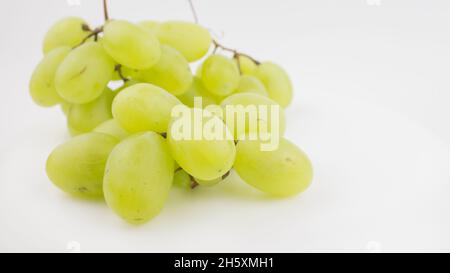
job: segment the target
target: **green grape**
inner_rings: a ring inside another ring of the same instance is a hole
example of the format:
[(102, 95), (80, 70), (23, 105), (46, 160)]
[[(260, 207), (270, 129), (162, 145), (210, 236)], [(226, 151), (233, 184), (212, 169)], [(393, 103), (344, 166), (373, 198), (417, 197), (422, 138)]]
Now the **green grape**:
[(198, 65), (195, 72), (195, 76), (199, 78), (203, 77), (202, 76), (202, 73), (203, 63), (202, 63)]
[(201, 80), (200, 78), (194, 77), (193, 81), (187, 92), (179, 96), (177, 96), (179, 100), (189, 107), (194, 107), (194, 101), (195, 97), (202, 98), (202, 107), (205, 107), (212, 104), (217, 104), (218, 102), (218, 97), (215, 96), (210, 93), (205, 89)]
[(62, 98), (58, 94), (55, 87), (54, 80), (55, 75), (58, 68), (61, 63), (70, 51), (71, 49), (68, 47), (60, 47), (54, 49), (47, 54), (36, 67), (32, 75), (29, 86), (30, 94), (32, 98), (35, 103), (41, 106), (48, 107), (53, 106), (57, 104), (62, 102)]
[(157, 29), (159, 25), (159, 23), (155, 21), (150, 20), (146, 20), (138, 23), (138, 25), (142, 27), (151, 33), (151, 34), (156, 35), (157, 33)]
[(212, 39), (208, 30), (197, 24), (187, 22), (175, 21), (170, 21), (159, 24), (157, 28), (157, 36), (160, 42), (176, 49), (190, 62), (198, 60), (205, 56), (210, 47)]
[(180, 95), (186, 92), (192, 82), (193, 77), (187, 60), (177, 50), (165, 45), (161, 45), (161, 57), (157, 63), (149, 69), (141, 71), (141, 75), (137, 76), (145, 82), (151, 83), (161, 87), (174, 95)]
[(103, 122), (112, 118), (111, 105), (113, 100), (114, 94), (108, 87), (100, 97), (91, 102), (84, 104), (75, 104), (71, 107), (67, 116), (68, 126), (73, 131), (79, 134), (89, 132), (93, 130), (97, 126)]
[(160, 133), (166, 132), (171, 118), (171, 112), (173, 107), (181, 103), (176, 97), (161, 88), (151, 84), (143, 83), (139, 83), (125, 89), (118, 94), (113, 101), (112, 110), (113, 116), (117, 121), (121, 127), (131, 133), (146, 131), (154, 131)]
[[(268, 133), (275, 134), (280, 137), (284, 134), (286, 126), (286, 119), (284, 111), (282, 107), (271, 108), (274, 106), (279, 106), (277, 103), (269, 98), (253, 93), (237, 93), (239, 94), (234, 94), (228, 97), (221, 102), (221, 105), (227, 113), (226, 106), (239, 106), (234, 108), (233, 107), (234, 112), (229, 112), (228, 115), (233, 114), (230, 118), (226, 114), (224, 118), (228, 127), (236, 139), (240, 137), (244, 134), (261, 132), (259, 133)], [(265, 111), (261, 111), (260, 106), (267, 106)], [(278, 112), (274, 111), (278, 108)], [(278, 114), (278, 119), (276, 115), (276, 114)], [(243, 124), (244, 126), (239, 126)]]
[(87, 103), (94, 100), (100, 96), (108, 83), (112, 78), (114, 70), (114, 62), (106, 53), (100, 45), (94, 42), (88, 42), (73, 50), (69, 53), (60, 65), (55, 76), (55, 84), (58, 94), (65, 100), (70, 103), (79, 104)]
[(216, 185), (222, 181), (222, 177), (218, 177), (218, 178), (210, 180), (204, 180), (196, 178), (195, 179), (196, 182), (201, 186), (211, 187)]
[(65, 115), (67, 116), (70, 110), (71, 104), (67, 102), (63, 101), (60, 102), (60, 107), (64, 114)]
[(170, 155), (166, 140), (159, 135), (153, 132), (145, 132), (131, 136), (123, 141), (114, 148), (109, 157), (106, 165), (103, 189), (106, 202), (109, 207), (122, 218), (127, 221), (134, 224), (140, 224), (146, 222), (158, 214), (162, 209), (172, 185), (174, 170), (174, 162)]
[[(186, 172), (195, 177), (204, 180), (212, 180), (222, 176), (232, 167), (235, 155), (235, 145), (226, 126), (221, 119), (211, 113), (198, 108), (190, 109), (186, 107), (182, 115), (174, 118), (170, 125), (167, 136), (172, 155), (176, 161)], [(214, 131), (220, 133), (216, 138), (211, 131), (207, 131), (206, 127), (214, 124)], [(195, 124), (199, 122), (205, 126), (198, 128)], [(187, 134), (183, 136), (181, 130), (186, 130)], [(194, 119), (198, 116), (199, 120)]]
[(83, 29), (83, 25), (88, 25), (82, 18), (72, 17), (67, 17), (55, 23), (49, 30), (46, 34), (44, 39), (43, 46), (43, 51), (45, 54), (56, 48), (63, 46), (74, 47), (82, 42), (90, 33), (88, 30)]
[(303, 191), (310, 185), (313, 175), (313, 169), (310, 161), (303, 151), (284, 138), (280, 140), (279, 147), (273, 151), (261, 151), (261, 142), (248, 140), (240, 141), (237, 145), (237, 152), (234, 167), (236, 171), (245, 182), (266, 193), (276, 196), (288, 196), (297, 194)]
[(259, 79), (253, 76), (247, 75), (242, 75), (240, 78), (239, 85), (235, 92), (236, 93), (244, 93), (248, 92), (257, 94), (268, 97), (268, 94), (264, 86)]
[(286, 107), (290, 104), (293, 95), (292, 84), (289, 77), (285, 71), (279, 66), (273, 63), (269, 62), (264, 62), (257, 67), (253, 73), (253, 75), (260, 79), (265, 86), (270, 98), (274, 100), (279, 103), (282, 107)]
[(240, 76), (239, 71), (235, 63), (230, 59), (224, 56), (220, 55), (212, 55), (205, 60), (202, 66), (202, 80), (207, 90), (214, 94), (218, 96), (225, 96), (233, 93), (238, 86)]
[(173, 179), (173, 185), (176, 187), (184, 189), (191, 189), (191, 178), (189, 174), (184, 171), (185, 170), (180, 169), (180, 170), (175, 171)]
[(110, 120), (105, 121), (97, 126), (98, 127), (94, 128), (93, 132), (103, 133), (118, 138), (116, 139), (122, 140), (128, 137), (129, 133), (124, 130), (114, 119), (108, 119)]
[(238, 59), (235, 59), (236, 64), (239, 66), (241, 74), (246, 75), (251, 75), (257, 67), (257, 64), (252, 60), (246, 56), (240, 55), (239, 54)]
[(155, 35), (150, 33), (140, 26), (121, 20), (113, 20), (107, 22), (104, 28), (104, 33), (102, 42), (103, 46), (108, 53), (116, 62), (128, 67), (136, 69), (146, 69), (156, 64), (160, 57), (161, 53), (159, 42)]
[(50, 155), (47, 160), (46, 168), (47, 174), (51, 181), (58, 187), (66, 192), (80, 197), (95, 198), (100, 198), (103, 194), (102, 185), (106, 161), (111, 151), (118, 142), (116, 138), (104, 134), (96, 133), (87, 133), (73, 138), (57, 147)]

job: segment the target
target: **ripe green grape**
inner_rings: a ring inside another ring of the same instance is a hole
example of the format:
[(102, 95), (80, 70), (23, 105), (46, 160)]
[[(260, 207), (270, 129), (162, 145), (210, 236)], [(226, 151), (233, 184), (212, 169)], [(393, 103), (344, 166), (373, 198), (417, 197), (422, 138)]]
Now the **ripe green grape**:
[(172, 185), (174, 170), (174, 162), (170, 155), (165, 138), (153, 132), (144, 132), (132, 136), (124, 140), (114, 148), (109, 157), (106, 166), (103, 189), (106, 202), (109, 207), (122, 218), (131, 223), (138, 224), (146, 222), (158, 214), (162, 209)]
[(196, 178), (195, 177), (195, 181), (200, 185), (203, 186), (210, 187), (214, 186), (218, 184), (222, 181), (222, 177), (218, 177), (218, 178), (210, 180), (204, 180)]
[(244, 93), (248, 92), (257, 94), (268, 97), (268, 94), (265, 87), (258, 78), (248, 75), (242, 75), (240, 78), (239, 85), (235, 92), (236, 93)]
[(48, 107), (53, 106), (63, 101), (62, 99), (58, 94), (55, 87), (54, 80), (55, 75), (58, 68), (61, 63), (70, 51), (71, 49), (68, 47), (60, 47), (52, 50), (46, 54), (39, 64), (38, 64), (33, 73), (29, 84), (30, 94), (32, 98), (35, 103), (41, 106)]
[(118, 123), (117, 121), (113, 119), (108, 119), (110, 120), (105, 121), (97, 126), (98, 127), (94, 128), (93, 132), (103, 133), (118, 138), (116, 139), (122, 140), (129, 136), (129, 133), (124, 130)]
[(60, 102), (60, 107), (62, 111), (64, 114), (65, 115), (67, 116), (69, 112), (71, 105), (70, 103), (63, 101)]
[(146, 69), (156, 64), (160, 57), (161, 53), (159, 42), (155, 35), (150, 33), (140, 26), (121, 20), (113, 20), (107, 22), (104, 28), (104, 34), (102, 42), (103, 46), (108, 53), (116, 62), (128, 67), (136, 69)]
[(145, 82), (151, 83), (161, 87), (174, 95), (180, 95), (186, 92), (192, 82), (193, 77), (188, 63), (181, 53), (174, 49), (165, 45), (161, 45), (161, 56), (158, 62), (149, 69), (143, 70), (141, 73), (140, 78)]
[[(197, 178), (204, 180), (212, 180), (222, 176), (232, 167), (235, 155), (235, 148), (234, 141), (230, 138), (226, 136), (230, 134), (226, 126), (221, 119), (209, 112), (199, 109), (192, 109), (186, 108), (184, 112), (185, 117), (182, 115), (173, 119), (170, 125), (167, 136), (172, 155), (178, 164), (188, 173)], [(220, 136), (216, 138), (205, 128), (210, 125), (214, 125), (215, 132), (219, 132)], [(189, 133), (184, 136), (179, 134), (183, 128)], [(198, 128), (194, 123), (200, 122), (205, 126)], [(194, 120), (198, 114), (199, 120)]]
[(159, 24), (157, 28), (157, 36), (160, 42), (176, 49), (190, 62), (198, 60), (205, 56), (210, 47), (212, 39), (208, 30), (197, 24), (187, 22), (175, 21), (170, 21)]
[(59, 188), (68, 193), (81, 197), (94, 198), (98, 198), (102, 197), (103, 193), (102, 187), (104, 170), (107, 159), (111, 151), (118, 142), (116, 138), (104, 134), (96, 133), (87, 133), (73, 138), (57, 147), (50, 155), (47, 160), (46, 169), (49, 179)]
[(248, 140), (238, 141), (236, 159), (234, 166), (235, 170), (244, 181), (258, 189), (271, 195), (278, 196), (288, 196), (297, 194), (303, 191), (310, 185), (313, 175), (313, 171), (311, 163), (305, 153), (292, 143), (283, 138), (280, 142), (278, 149), (271, 151), (261, 151), (261, 142)]
[(283, 107), (288, 106), (292, 100), (293, 92), (292, 84), (289, 77), (285, 71), (281, 67), (276, 64), (269, 62), (264, 62), (257, 67), (253, 73), (253, 75), (260, 79), (265, 86), (270, 98), (274, 100), (279, 103)]
[(166, 132), (171, 118), (171, 112), (173, 107), (181, 103), (176, 97), (161, 88), (151, 84), (144, 83), (140, 83), (127, 88), (120, 92), (114, 99), (112, 107), (113, 117), (117, 120), (121, 127), (131, 133), (145, 131), (154, 131), (159, 133)]
[(257, 64), (252, 60), (246, 56), (239, 55), (238, 58), (239, 59), (235, 59), (236, 63), (239, 67), (242, 75), (250, 75), (253, 73), (257, 66)]
[(203, 85), (202, 80), (195, 76), (191, 85), (185, 93), (179, 96), (177, 96), (179, 100), (189, 107), (194, 107), (194, 100), (197, 96), (202, 98), (202, 107), (205, 107), (209, 105), (216, 104), (219, 102), (219, 98), (215, 96), (208, 92)]
[[(237, 139), (244, 134), (255, 133), (259, 132), (266, 133), (277, 134), (277, 136), (281, 136), (284, 134), (286, 126), (286, 120), (284, 111), (282, 107), (271, 108), (274, 106), (279, 106), (276, 102), (267, 97), (262, 96), (254, 93), (237, 93), (239, 94), (234, 94), (228, 97), (221, 102), (221, 105), (225, 110), (227, 106), (243, 106), (240, 108), (238, 107), (234, 108), (234, 115), (230, 118), (225, 115), (224, 119), (228, 127), (236, 139)], [(266, 106), (266, 110), (261, 110), (260, 106)], [(266, 129), (261, 131), (260, 128), (264, 128)], [(244, 126), (239, 126), (245, 122)]]
[(93, 101), (85, 104), (75, 104), (71, 107), (67, 116), (68, 125), (74, 132), (79, 133), (84, 133), (92, 131), (94, 128), (103, 122), (112, 118), (111, 105), (113, 100), (114, 94), (109, 88), (106, 88), (101, 96)]
[(180, 169), (180, 170), (175, 171), (173, 179), (173, 185), (176, 187), (184, 189), (191, 189), (191, 178), (189, 174), (184, 171), (185, 170)]
[(91, 33), (87, 30), (83, 29), (83, 25), (88, 25), (82, 18), (74, 17), (68, 17), (60, 20), (53, 25), (46, 34), (44, 39), (43, 46), (43, 51), (45, 54), (56, 48), (63, 46), (74, 47), (79, 44)]
[(159, 25), (159, 22), (150, 20), (146, 20), (138, 23), (138, 25), (142, 27), (151, 33), (151, 34), (156, 35), (157, 33), (157, 29)]
[(70, 103), (79, 104), (87, 103), (94, 100), (100, 96), (108, 83), (112, 78), (114, 70), (114, 61), (106, 54), (101, 45), (94, 42), (88, 42), (73, 50), (69, 53), (60, 65), (55, 76), (55, 84), (58, 94), (65, 100)]
[(220, 55), (212, 55), (205, 60), (202, 66), (202, 80), (206, 88), (212, 93), (218, 96), (225, 96), (233, 93), (239, 84), (239, 80), (240, 76), (239, 71), (235, 63), (230, 59), (224, 56)]

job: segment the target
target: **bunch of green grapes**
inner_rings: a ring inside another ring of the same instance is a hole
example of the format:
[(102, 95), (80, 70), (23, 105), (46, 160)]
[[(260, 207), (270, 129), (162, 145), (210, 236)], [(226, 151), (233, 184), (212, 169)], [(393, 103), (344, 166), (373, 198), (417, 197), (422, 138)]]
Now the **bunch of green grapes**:
[[(45, 35), (42, 49), (44, 56), (32, 74), (29, 87), (31, 97), (36, 104), (45, 107), (60, 106), (66, 115), (68, 130), (73, 137), (53, 150), (47, 160), (46, 169), (49, 178), (61, 190), (82, 198), (95, 198), (104, 200), (113, 211), (128, 222), (137, 224), (144, 223), (156, 216), (163, 208), (172, 186), (190, 191), (198, 186), (213, 186), (222, 182), (233, 169), (245, 182), (267, 194), (275, 196), (290, 196), (304, 191), (312, 181), (312, 165), (305, 153), (283, 137), (286, 127), (284, 110), (292, 101), (292, 85), (288, 75), (280, 66), (271, 62), (260, 62), (247, 55), (221, 45), (212, 38), (208, 30), (197, 24), (179, 21), (158, 22), (146, 21), (135, 23), (122, 20), (105, 20), (104, 25), (93, 29), (81, 18), (69, 17), (56, 22)], [(263, 145), (277, 139), (275, 147), (264, 151)], [(234, 109), (236, 116), (228, 115), (228, 109)], [(243, 127), (238, 117), (242, 117)]]

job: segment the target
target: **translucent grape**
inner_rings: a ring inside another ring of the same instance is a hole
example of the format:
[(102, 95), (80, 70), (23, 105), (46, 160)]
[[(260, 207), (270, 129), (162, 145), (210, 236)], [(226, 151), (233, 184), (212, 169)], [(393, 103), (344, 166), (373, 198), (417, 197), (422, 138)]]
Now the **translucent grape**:
[(266, 193), (276, 196), (288, 196), (297, 194), (303, 191), (310, 185), (313, 175), (313, 171), (311, 163), (305, 153), (292, 143), (283, 138), (280, 142), (278, 149), (271, 151), (261, 151), (261, 142), (248, 140), (240, 141), (237, 145), (237, 152), (234, 167), (236, 171), (245, 182)]
[(107, 22), (104, 28), (104, 34), (102, 42), (103, 46), (108, 53), (116, 62), (128, 67), (136, 69), (146, 69), (156, 64), (160, 57), (161, 51), (159, 42), (156, 36), (137, 25), (121, 20), (113, 20)]
[(167, 145), (166, 140), (158, 134), (151, 132), (146, 132), (134, 135), (124, 140), (114, 148), (107, 162), (106, 167), (104, 181), (104, 194), (107, 205), (116, 213), (125, 220), (131, 223), (138, 224), (146, 222), (158, 214), (161, 210), (166, 200), (172, 184), (174, 172), (174, 162), (170, 155)]
[(187, 60), (177, 50), (165, 45), (161, 45), (161, 57), (157, 63), (149, 69), (143, 70), (140, 75), (140, 78), (145, 82), (151, 83), (161, 87), (174, 95), (180, 95), (186, 92), (192, 82), (193, 77)]
[(81, 197), (98, 198), (103, 196), (102, 183), (103, 185), (103, 177), (106, 161), (111, 151), (118, 142), (116, 138), (104, 134), (96, 133), (87, 133), (73, 138), (57, 147), (50, 155), (47, 160), (46, 169), (48, 176), (53, 183), (65, 192)]
[[(228, 97), (221, 102), (221, 105), (225, 110), (227, 105), (234, 106), (244, 106), (241, 108), (234, 108), (234, 114), (231, 119), (226, 114), (224, 118), (228, 127), (236, 139), (244, 134), (260, 132), (260, 128), (264, 128), (261, 133), (268, 133), (277, 134), (277, 136), (281, 136), (284, 134), (286, 126), (286, 119), (284, 111), (282, 107), (277, 107), (279, 111), (272, 112), (272, 106), (279, 106), (277, 103), (269, 98), (253, 93), (237, 93), (239, 94), (234, 94)], [(259, 106), (267, 106), (265, 110), (261, 110)], [(239, 124), (243, 124), (245, 120), (245, 127), (240, 127)], [(251, 108), (246, 109), (249, 105)]]
[(129, 133), (124, 130), (114, 119), (110, 119), (102, 123), (95, 128), (94, 128), (93, 132), (103, 133), (118, 138), (116, 139), (122, 140), (129, 136)]
[(138, 25), (142, 27), (154, 35), (158, 34), (157, 33), (157, 28), (159, 27), (159, 23), (156, 21), (149, 20), (145, 20), (138, 23)]
[(114, 99), (112, 107), (113, 116), (117, 121), (121, 127), (131, 133), (145, 131), (153, 131), (161, 133), (167, 131), (168, 125), (171, 119), (171, 111), (174, 106), (182, 103), (176, 98), (176, 97), (159, 87), (145, 83), (140, 83), (127, 88), (120, 92)]
[(273, 63), (269, 62), (264, 62), (257, 67), (253, 73), (253, 75), (260, 79), (265, 86), (270, 98), (271, 98), (277, 102), (282, 106), (285, 107), (289, 105), (292, 99), (293, 93), (292, 88), (292, 84), (289, 77), (285, 71), (279, 66)]
[(59, 66), (64, 59), (71, 50), (69, 47), (60, 47), (52, 50), (46, 55), (44, 57), (35, 69), (33, 73), (29, 84), (30, 94), (32, 98), (35, 103), (41, 106), (48, 107), (53, 106), (63, 101), (57, 92), (55, 87), (54, 80), (56, 72)]
[(65, 100), (70, 103), (79, 104), (87, 103), (94, 100), (100, 96), (108, 83), (112, 78), (114, 70), (114, 62), (106, 53), (100, 45), (94, 42), (88, 42), (73, 50), (69, 53), (60, 65), (55, 76), (55, 84), (58, 94)]
[(62, 19), (54, 24), (48, 31), (45, 36), (43, 44), (43, 51), (45, 54), (56, 48), (63, 46), (74, 47), (82, 42), (90, 33), (88, 30), (83, 29), (83, 25), (88, 25), (82, 18), (74, 17), (68, 17)]
[(253, 76), (247, 75), (242, 75), (240, 78), (239, 85), (235, 92), (236, 93), (244, 93), (248, 92), (257, 94), (268, 97), (268, 94), (264, 86), (259, 79)]
[[(178, 164), (188, 173), (197, 178), (204, 180), (212, 180), (222, 176), (232, 167), (235, 155), (235, 148), (234, 141), (226, 136), (229, 132), (222, 120), (215, 116), (200, 109), (186, 109), (185, 116), (180, 116), (173, 119), (170, 126), (167, 136), (172, 155)], [(197, 130), (194, 119), (194, 113), (199, 116), (201, 124), (215, 124), (214, 128), (216, 132), (224, 132), (218, 138), (212, 137), (204, 128), (200, 128), (201, 132)], [(186, 128), (189, 133), (184, 138), (180, 133), (181, 127)], [(196, 136), (197, 132), (201, 134)]]
[(191, 189), (191, 178), (188, 173), (187, 174), (184, 170), (180, 169), (174, 173), (173, 181), (173, 185), (176, 187), (184, 189)]
[(209, 49), (212, 41), (209, 31), (201, 26), (200, 25), (188, 22), (174, 21), (169, 21), (160, 24), (157, 28), (157, 36), (160, 42), (176, 49), (190, 62), (196, 61), (205, 56)]
[(84, 104), (75, 104), (71, 107), (67, 116), (68, 125), (74, 133), (84, 133), (92, 131), (94, 128), (103, 122), (112, 118), (111, 105), (113, 100), (114, 94), (111, 90), (107, 88), (100, 97), (91, 102)]
[(214, 94), (218, 96), (225, 96), (233, 93), (238, 86), (240, 76), (239, 71), (235, 63), (230, 59), (224, 56), (220, 55), (212, 55), (205, 60), (202, 66), (202, 80), (207, 90)]
[(235, 60), (237, 65), (239, 66), (241, 74), (246, 75), (251, 75), (254, 71), (256, 69), (257, 65), (254, 61), (247, 57), (248, 56), (239, 55), (237, 60), (236, 58)]
[(63, 101), (61, 101), (60, 104), (61, 109), (66, 116), (68, 115), (71, 105), (70, 103)]
[(195, 180), (198, 184), (202, 186), (211, 187), (216, 185), (222, 181), (222, 177), (218, 177), (218, 178), (210, 180), (204, 180), (196, 178), (195, 179)]
[(177, 96), (179, 100), (189, 107), (194, 107), (194, 99), (197, 97), (202, 98), (202, 105), (203, 107), (214, 104), (217, 104), (219, 101), (218, 97), (215, 96), (208, 92), (203, 85), (202, 80), (195, 76), (191, 85), (185, 93), (179, 96)]

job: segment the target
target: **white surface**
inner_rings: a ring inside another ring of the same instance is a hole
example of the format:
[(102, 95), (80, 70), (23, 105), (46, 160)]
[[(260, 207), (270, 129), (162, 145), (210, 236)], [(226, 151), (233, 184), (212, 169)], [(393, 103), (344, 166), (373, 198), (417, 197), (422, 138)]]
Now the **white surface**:
[[(198, 189), (190, 195), (174, 189), (164, 211), (148, 224), (138, 227), (129, 226), (116, 217), (104, 204), (73, 199), (60, 192), (47, 179), (44, 168), (46, 157), (53, 148), (67, 137), (63, 116), (58, 109), (43, 109), (34, 105), (28, 95), (27, 85), (31, 71), (41, 57), (40, 46), (43, 35), (53, 21), (67, 15), (79, 15), (98, 25), (102, 19), (99, 1), (80, 0), (80, 6), (67, 5), (78, 1), (5, 1), (0, 12), (2, 98), (0, 108), (0, 251), (139, 251), (162, 252), (193, 251), (277, 251), (450, 251), (450, 245), (450, 93), (448, 74), (450, 67), (450, 3), (446, 1), (381, 0), (379, 6), (375, 0), (315, 1), (217, 1), (195, 0), (201, 23), (218, 32), (225, 31), (224, 43), (260, 58), (273, 60), (283, 65), (290, 73), (296, 89), (295, 101), (289, 109), (288, 136), (309, 154), (315, 166), (315, 177), (312, 187), (300, 196), (284, 200), (270, 200), (234, 178), (218, 187)], [(185, 0), (158, 1), (131, 0), (125, 1), (111, 0), (111, 16), (138, 20), (146, 18), (192, 20)]]

